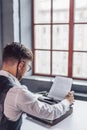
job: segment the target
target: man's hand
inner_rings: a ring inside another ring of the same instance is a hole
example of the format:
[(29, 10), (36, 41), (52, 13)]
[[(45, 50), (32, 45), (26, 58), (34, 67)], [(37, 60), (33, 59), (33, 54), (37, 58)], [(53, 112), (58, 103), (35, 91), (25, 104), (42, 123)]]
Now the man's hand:
[(66, 99), (71, 103), (69, 104), (73, 104), (74, 100), (74, 92), (72, 91), (68, 93), (65, 97), (65, 99)]

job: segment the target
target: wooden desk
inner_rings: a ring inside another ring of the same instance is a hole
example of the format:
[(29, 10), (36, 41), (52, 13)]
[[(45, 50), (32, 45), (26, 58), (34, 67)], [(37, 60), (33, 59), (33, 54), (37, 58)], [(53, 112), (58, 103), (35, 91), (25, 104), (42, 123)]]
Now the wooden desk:
[(76, 100), (73, 107), (73, 114), (68, 117), (59, 123), (54, 126), (50, 126), (39, 122), (34, 120), (30, 120), (26, 119), (26, 117), (24, 114), (23, 118), (23, 122), (21, 130), (87, 130), (87, 102), (83, 101), (78, 101)]

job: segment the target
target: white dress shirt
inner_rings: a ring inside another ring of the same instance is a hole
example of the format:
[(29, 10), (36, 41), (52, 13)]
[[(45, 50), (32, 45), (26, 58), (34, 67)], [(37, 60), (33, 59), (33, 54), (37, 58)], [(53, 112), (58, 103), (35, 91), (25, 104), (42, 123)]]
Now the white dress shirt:
[(49, 104), (38, 101), (36, 95), (28, 90), (26, 86), (25, 85), (21, 85), (19, 81), (18, 81), (16, 77), (15, 77), (11, 74), (3, 70), (1, 70), (0, 72), (0, 76), (1, 75), (8, 77), (12, 80), (14, 81), (14, 87), (10, 89), (7, 93), (4, 104), (4, 113), (6, 117), (10, 120), (15, 121), (19, 118), (22, 112), (23, 112), (36, 116), (40, 118), (49, 119), (47, 120), (52, 120), (57, 118), (64, 114), (69, 108), (70, 103), (69, 102), (67, 99), (62, 100), (60, 103), (53, 105), (49, 105)]

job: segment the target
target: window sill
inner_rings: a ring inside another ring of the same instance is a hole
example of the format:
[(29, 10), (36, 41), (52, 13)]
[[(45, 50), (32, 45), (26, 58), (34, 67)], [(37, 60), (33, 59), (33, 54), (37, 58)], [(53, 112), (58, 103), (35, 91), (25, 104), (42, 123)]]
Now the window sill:
[[(39, 76), (35, 76), (33, 75), (31, 76), (25, 76), (22, 78), (31, 79), (44, 81), (54, 81), (54, 78), (52, 77)], [(80, 85), (82, 85), (87, 86), (87, 81), (81, 80), (73, 80), (73, 84)]]

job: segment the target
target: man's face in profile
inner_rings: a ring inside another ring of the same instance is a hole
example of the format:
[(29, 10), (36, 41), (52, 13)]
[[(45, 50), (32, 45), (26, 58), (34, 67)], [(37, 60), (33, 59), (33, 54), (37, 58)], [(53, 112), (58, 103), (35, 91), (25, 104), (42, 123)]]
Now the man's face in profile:
[(29, 65), (30, 61), (28, 60), (23, 60), (23, 62), (22, 60), (18, 66), (18, 70), (17, 75), (18, 80), (21, 80), (25, 73), (31, 70), (31, 66)]

